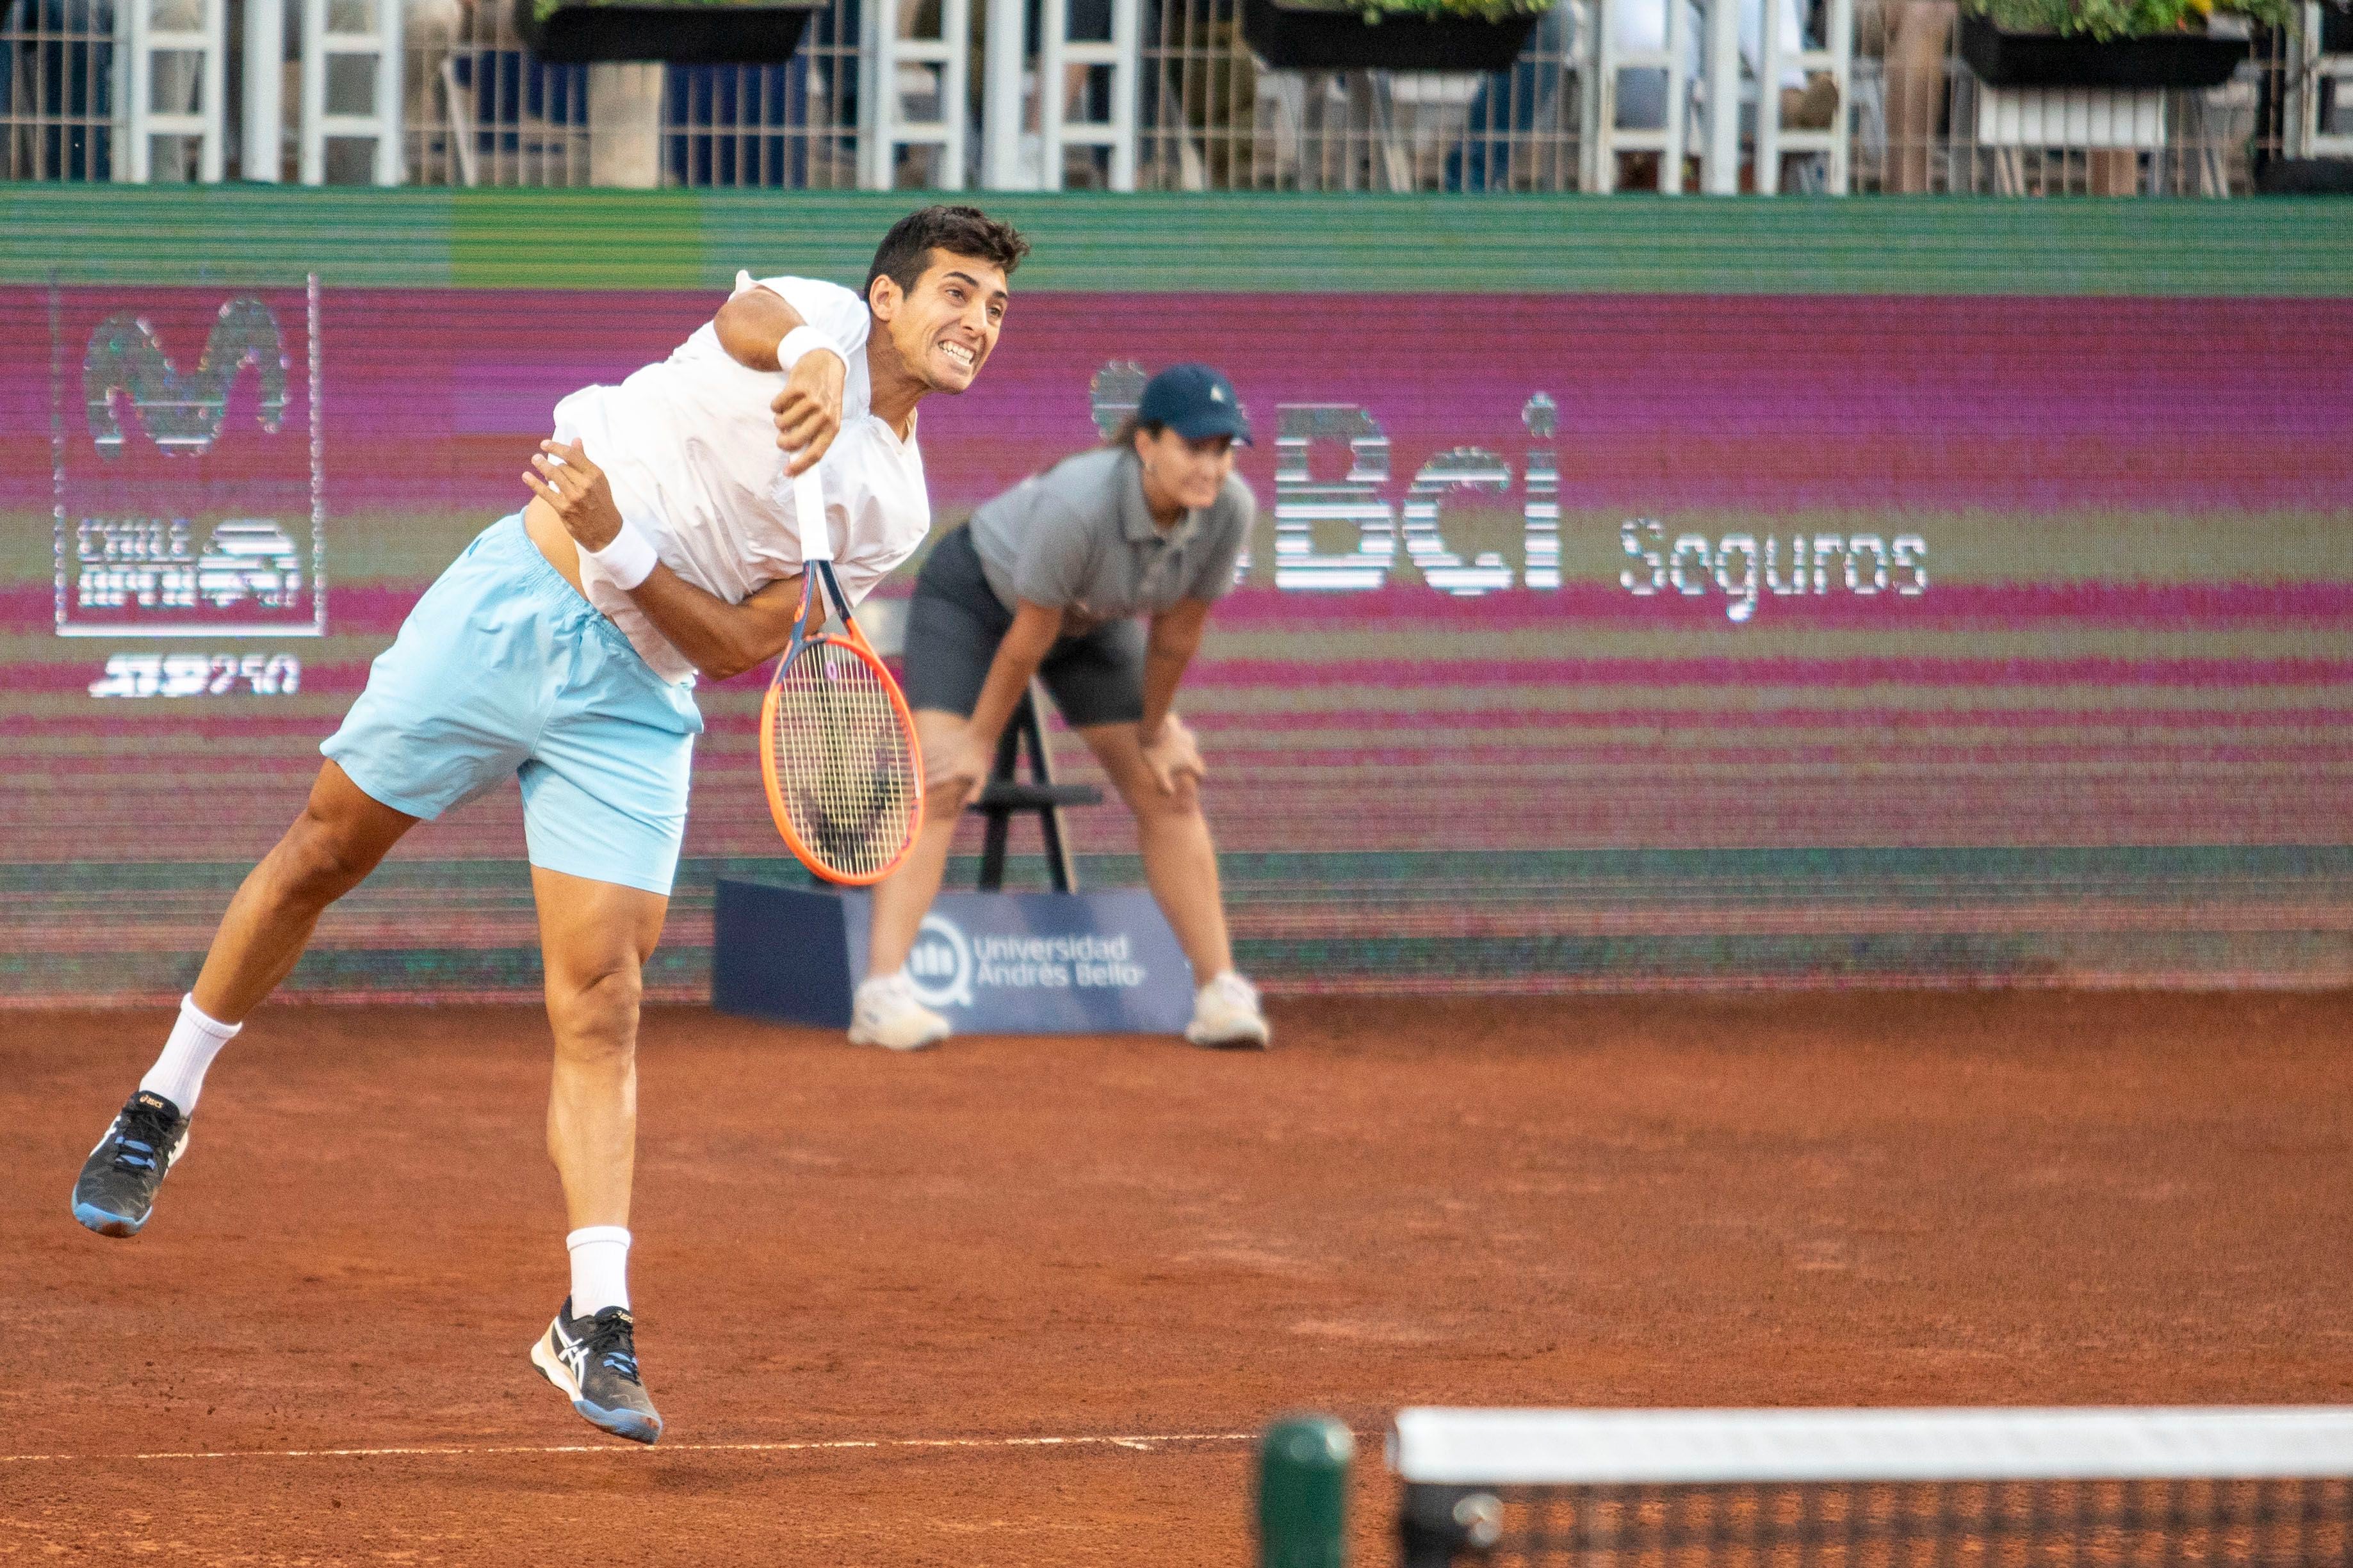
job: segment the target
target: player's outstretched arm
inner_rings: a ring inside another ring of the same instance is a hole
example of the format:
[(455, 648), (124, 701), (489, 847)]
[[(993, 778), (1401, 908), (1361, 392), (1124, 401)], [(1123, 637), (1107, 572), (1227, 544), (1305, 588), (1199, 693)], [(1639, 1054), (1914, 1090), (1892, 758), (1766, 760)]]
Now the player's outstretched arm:
[[(786, 645), (800, 607), (800, 577), (768, 584), (738, 604), (731, 604), (682, 579), (657, 561), (649, 574), (627, 590), (639, 609), (702, 675), (723, 680), (772, 658)], [(605, 477), (578, 444), (547, 442), (532, 460), (535, 472), (522, 475), (525, 483), (552, 508), (583, 552), (604, 550), (620, 537), (624, 525)]]
[(787, 372), (786, 385), (770, 404), (780, 449), (791, 453), (786, 473), (796, 476), (819, 459), (839, 432), (847, 362), (840, 348), (812, 328), (786, 300), (765, 288), (744, 289), (723, 304), (712, 324), (723, 348), (738, 363), (754, 370)]

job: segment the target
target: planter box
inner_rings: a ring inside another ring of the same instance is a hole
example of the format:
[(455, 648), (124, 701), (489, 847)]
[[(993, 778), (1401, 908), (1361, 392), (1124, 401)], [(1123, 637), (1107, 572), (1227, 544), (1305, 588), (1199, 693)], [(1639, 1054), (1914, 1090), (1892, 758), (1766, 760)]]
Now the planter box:
[(798, 4), (723, 5), (565, 5), (542, 21), (534, 0), (516, 0), (516, 22), (527, 47), (542, 59), (556, 63), (656, 60), (682, 64), (775, 64), (790, 58), (820, 0)]
[(1288, 7), (1269, 0), (1244, 0), (1243, 30), (1248, 43), (1268, 67), (1282, 69), (1377, 69), (1484, 74), (1511, 68), (1539, 17), (1535, 13), (1493, 22), (1477, 18), (1388, 16), (1369, 25), (1356, 12)]
[(1990, 85), (2011, 87), (2075, 87), (2204, 89), (2223, 83), (2252, 53), (2247, 40), (2184, 34), (2101, 41), (2086, 37), (2006, 33), (1981, 16), (1963, 16), (1960, 27), (1960, 52), (1975, 75)]
[(2353, 194), (2353, 159), (2273, 159), (2256, 170), (2254, 184), (2258, 192), (2270, 195), (2325, 195), (2341, 197)]

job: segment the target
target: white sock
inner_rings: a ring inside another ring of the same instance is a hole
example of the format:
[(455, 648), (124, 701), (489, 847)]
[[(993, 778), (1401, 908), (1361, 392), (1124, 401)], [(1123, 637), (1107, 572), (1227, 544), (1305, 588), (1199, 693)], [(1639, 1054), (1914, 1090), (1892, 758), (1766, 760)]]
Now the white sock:
[(224, 1024), (212, 1019), (197, 1008), (191, 994), (184, 998), (177, 1019), (161, 1056), (142, 1080), (139, 1088), (172, 1101), (184, 1115), (191, 1114), (196, 1106), (207, 1069), (219, 1050), (240, 1032), (242, 1024)]
[(570, 1232), (565, 1239), (571, 1264), (571, 1313), (575, 1318), (588, 1318), (607, 1306), (629, 1307), (626, 1265), (632, 1235), (625, 1226), (604, 1226), (585, 1227)]

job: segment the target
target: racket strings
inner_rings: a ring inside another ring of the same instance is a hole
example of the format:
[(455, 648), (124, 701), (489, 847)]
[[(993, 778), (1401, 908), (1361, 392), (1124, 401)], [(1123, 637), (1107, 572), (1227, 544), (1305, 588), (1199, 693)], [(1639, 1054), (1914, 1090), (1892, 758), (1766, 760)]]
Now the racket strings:
[(780, 805), (804, 846), (832, 870), (848, 877), (871, 877), (892, 864), (913, 834), (921, 799), (916, 763), (908, 735), (882, 677), (849, 646), (827, 639), (807, 644), (777, 678), (770, 745)]

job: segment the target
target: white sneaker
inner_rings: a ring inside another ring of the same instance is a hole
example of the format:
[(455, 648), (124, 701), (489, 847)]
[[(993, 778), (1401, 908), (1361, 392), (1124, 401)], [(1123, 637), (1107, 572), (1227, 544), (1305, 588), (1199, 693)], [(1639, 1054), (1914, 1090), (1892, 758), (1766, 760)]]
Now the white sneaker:
[(1239, 973), (1229, 970), (1216, 976), (1198, 991), (1194, 1016), (1185, 1033), (1187, 1040), (1196, 1045), (1242, 1049), (1266, 1047), (1270, 1032), (1255, 988)]
[(912, 980), (902, 971), (892, 974), (869, 977), (859, 984), (854, 994), (853, 1016), (848, 1036), (850, 1044), (878, 1046), (896, 1051), (912, 1051), (932, 1047), (953, 1033), (949, 1020), (923, 1005), (916, 997)]

